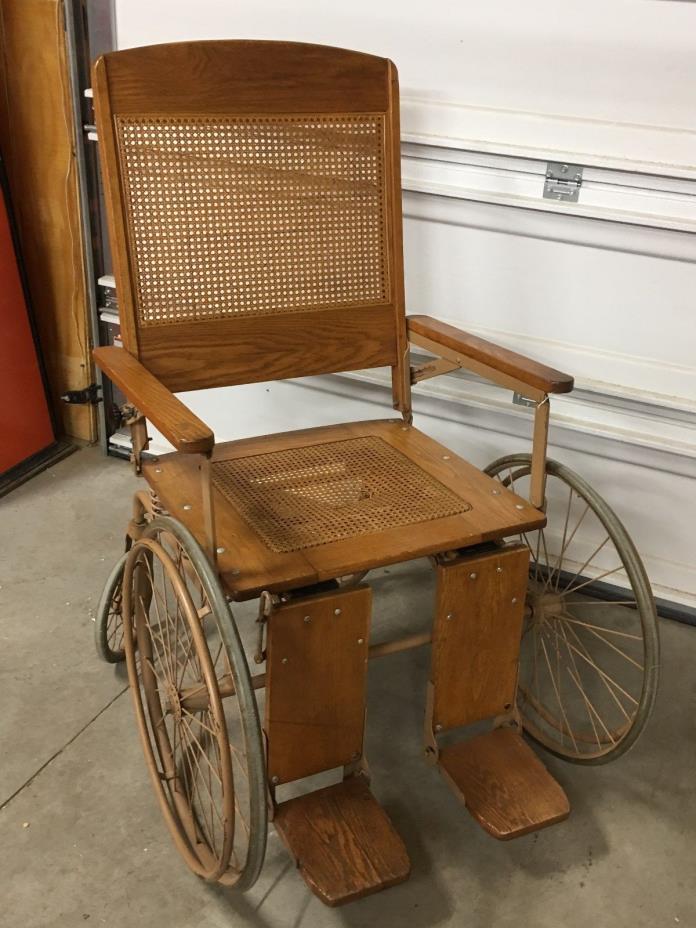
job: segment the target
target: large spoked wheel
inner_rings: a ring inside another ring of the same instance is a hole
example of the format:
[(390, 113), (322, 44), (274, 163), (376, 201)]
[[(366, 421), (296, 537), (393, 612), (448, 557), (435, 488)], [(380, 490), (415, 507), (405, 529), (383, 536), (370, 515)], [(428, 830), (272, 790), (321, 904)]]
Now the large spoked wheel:
[(267, 819), (263, 745), (257, 707), (245, 656), (231, 611), (210, 563), (191, 533), (175, 519), (159, 516), (145, 530), (127, 556), (123, 581), (123, 617), (125, 649), (132, 695), (148, 768), (166, 821), (176, 845), (190, 868), (204, 879), (248, 889), (258, 878), (266, 851)]
[(95, 644), (98, 656), (107, 663), (115, 664), (125, 661), (125, 653), (122, 618), (122, 580), (127, 555), (123, 554), (117, 562), (110, 573), (99, 601), (95, 621)]
[[(568, 468), (549, 459), (546, 465), (546, 529), (522, 535), (531, 552), (529, 581), (520, 662), (518, 700), (523, 726), (530, 736), (559, 757), (581, 764), (600, 764), (618, 758), (634, 744), (651, 714), (657, 692), (659, 653), (656, 608), (646, 572), (631, 539), (615, 513), (587, 483)], [(490, 465), (485, 471), (518, 495), (528, 498), (531, 456), (522, 454), (503, 457)]]

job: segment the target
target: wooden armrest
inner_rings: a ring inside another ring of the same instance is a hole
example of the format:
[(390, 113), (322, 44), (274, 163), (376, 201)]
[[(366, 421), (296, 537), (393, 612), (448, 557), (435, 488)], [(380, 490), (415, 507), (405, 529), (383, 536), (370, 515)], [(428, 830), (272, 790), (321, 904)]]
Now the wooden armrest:
[(545, 393), (567, 393), (573, 389), (574, 381), (571, 376), (529, 359), (524, 356), (465, 332), (455, 327), (424, 315), (412, 315), (407, 317), (407, 321), (409, 334), (414, 334), (444, 347), (457, 354), (489, 367)]
[(131, 354), (122, 348), (114, 346), (94, 348), (93, 355), (98, 365), (136, 407), (180, 452), (195, 453), (207, 453), (214, 447), (215, 441), (213, 432)]

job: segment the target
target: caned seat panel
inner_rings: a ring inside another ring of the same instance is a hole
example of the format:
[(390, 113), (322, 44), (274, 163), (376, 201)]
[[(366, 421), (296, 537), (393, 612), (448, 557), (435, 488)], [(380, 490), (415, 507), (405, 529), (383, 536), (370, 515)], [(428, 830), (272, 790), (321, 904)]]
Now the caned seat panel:
[(468, 511), (470, 505), (381, 437), (370, 435), (293, 448), (272, 450), (213, 463), (213, 484), (273, 552), (301, 551), (343, 539), (358, 538), (392, 528), (409, 526)]
[[(240, 599), (254, 597), (263, 589), (283, 591), (370, 568), (505, 537), (543, 526), (546, 518), (532, 506), (418, 430), (395, 421), (376, 421), (325, 427), (216, 445), (212, 463), (215, 515), (221, 574), (232, 595)], [(189, 455), (171, 454), (144, 465), (145, 475), (166, 508), (202, 539), (204, 535), (199, 471)]]

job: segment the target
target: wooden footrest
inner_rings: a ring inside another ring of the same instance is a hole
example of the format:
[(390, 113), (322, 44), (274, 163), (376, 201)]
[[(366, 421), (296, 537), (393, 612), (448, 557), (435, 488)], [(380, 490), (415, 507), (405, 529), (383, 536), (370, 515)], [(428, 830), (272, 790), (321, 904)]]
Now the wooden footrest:
[(562, 788), (553, 778), (533, 751), (516, 731), (510, 728), (500, 728), (444, 749), (439, 754), (439, 765), (442, 773), (453, 789), (461, 798), (472, 815), (486, 831), (501, 840), (508, 840), (561, 821), (569, 815), (569, 802)]
[(410, 872), (410, 861), (404, 845), (385, 812), (373, 796), (365, 779), (357, 775), (335, 785), (279, 804), (273, 824), (293, 856), (303, 877), (313, 892), (328, 906), (340, 905), (406, 880)]

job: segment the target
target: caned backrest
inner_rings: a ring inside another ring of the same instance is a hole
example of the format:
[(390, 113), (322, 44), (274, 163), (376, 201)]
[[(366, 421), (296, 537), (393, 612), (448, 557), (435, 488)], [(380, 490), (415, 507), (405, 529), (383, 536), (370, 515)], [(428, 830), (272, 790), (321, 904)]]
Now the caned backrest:
[(388, 60), (351, 51), (307, 44), (257, 41), (213, 41), (154, 46), (113, 52), (97, 60), (94, 72), (95, 105), (124, 346), (174, 391), (389, 365), (393, 367), (396, 405), (403, 407), (407, 390), (399, 158), (399, 111), (396, 69)]

